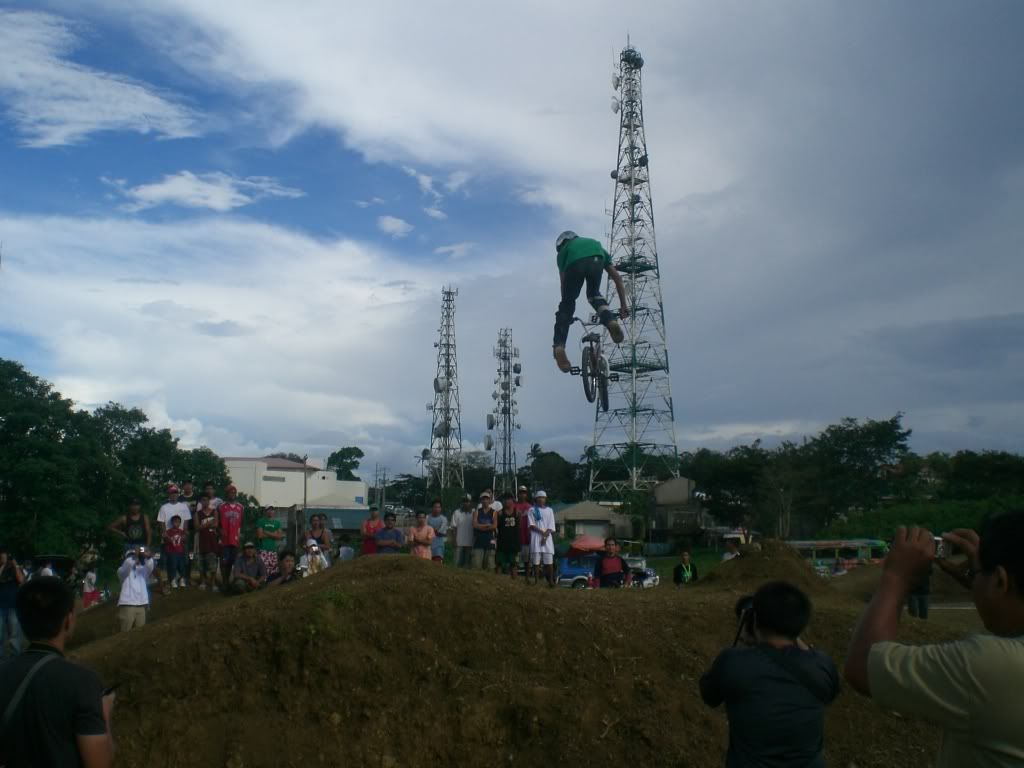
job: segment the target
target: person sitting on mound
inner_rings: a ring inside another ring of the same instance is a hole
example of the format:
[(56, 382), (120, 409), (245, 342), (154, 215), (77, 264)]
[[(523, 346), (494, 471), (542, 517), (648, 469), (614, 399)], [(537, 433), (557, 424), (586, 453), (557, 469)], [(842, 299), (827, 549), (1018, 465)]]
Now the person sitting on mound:
[(297, 581), (302, 578), (302, 574), (296, 567), (296, 560), (295, 553), (290, 550), (284, 550), (279, 554), (278, 561), (279, 569), (277, 573), (268, 580), (268, 584), (281, 585), (291, 583)]
[(266, 583), (267, 575), (265, 566), (262, 560), (257, 557), (255, 543), (250, 541), (244, 544), (242, 557), (235, 561), (232, 571), (231, 582), (232, 590), (237, 593), (245, 593), (258, 590)]
[(631, 585), (632, 578), (628, 564), (620, 555), (620, 550), (617, 540), (613, 537), (607, 537), (605, 541), (605, 551), (597, 559), (594, 570), (594, 585), (599, 588), (619, 588)]

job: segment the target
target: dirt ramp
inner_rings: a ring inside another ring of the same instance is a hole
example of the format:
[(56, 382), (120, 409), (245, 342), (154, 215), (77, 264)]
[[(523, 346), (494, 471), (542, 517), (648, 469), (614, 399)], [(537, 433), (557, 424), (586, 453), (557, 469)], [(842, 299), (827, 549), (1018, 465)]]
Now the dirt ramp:
[[(702, 705), (696, 680), (733, 633), (733, 589), (576, 591), (529, 587), (487, 574), (459, 572), (409, 557), (375, 557), (343, 564), (301, 583), (207, 605), (169, 617), (133, 633), (101, 639), (78, 650), (77, 658), (98, 670), (105, 681), (121, 681), (114, 724), (120, 766), (261, 768), (265, 766), (483, 766), (501, 764), (674, 767), (723, 765), (727, 736), (725, 716)], [(919, 724), (893, 720), (859, 697), (846, 695), (830, 711), (827, 742), (830, 764), (915, 768), (929, 762), (910, 758), (910, 751), (933, 752), (935, 732)], [(837, 655), (843, 652), (857, 610), (853, 602), (839, 596), (823, 605), (811, 630), (815, 642)]]
[(781, 542), (768, 540), (759, 544), (742, 548), (741, 556), (720, 564), (702, 580), (704, 584), (716, 588), (722, 588), (751, 593), (767, 581), (782, 580), (792, 583), (811, 595), (828, 593), (828, 585), (793, 548)]

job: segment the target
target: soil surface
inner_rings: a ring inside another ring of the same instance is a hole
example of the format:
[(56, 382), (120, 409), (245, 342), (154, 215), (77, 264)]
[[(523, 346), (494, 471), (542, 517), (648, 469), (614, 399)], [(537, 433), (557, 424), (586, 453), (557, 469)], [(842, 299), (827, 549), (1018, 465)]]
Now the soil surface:
[[(98, 671), (106, 683), (120, 682), (113, 724), (120, 766), (257, 768), (291, 766), (426, 766), (569, 765), (704, 768), (723, 765), (728, 732), (724, 712), (706, 708), (698, 693), (697, 680), (735, 633), (733, 603), (765, 581), (783, 577), (809, 590), (817, 610), (806, 638), (840, 663), (863, 602), (822, 582), (794, 553), (769, 547), (717, 568), (707, 581), (688, 589), (578, 591), (532, 586), (487, 574), (459, 571), (407, 556), (361, 558), (295, 584), (236, 598), (191, 591), (156, 597), (150, 624), (137, 632), (100, 636), (115, 629), (114, 606), (101, 606), (82, 616), (75, 658)], [(913, 768), (931, 765), (940, 737), (934, 728), (889, 714), (846, 690), (829, 710), (826, 735), (828, 765), (843, 768)], [(901, 639), (915, 643), (948, 639), (953, 633), (934, 622), (904, 621)]]

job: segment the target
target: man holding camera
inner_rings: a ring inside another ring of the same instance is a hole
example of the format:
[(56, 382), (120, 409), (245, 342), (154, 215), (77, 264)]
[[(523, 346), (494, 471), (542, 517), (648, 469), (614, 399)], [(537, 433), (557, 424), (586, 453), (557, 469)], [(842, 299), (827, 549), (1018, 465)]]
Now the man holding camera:
[[(979, 534), (962, 528), (943, 535), (942, 540), (967, 556), (964, 563), (936, 552), (936, 540), (928, 530), (899, 528), (892, 548), (885, 561), (881, 583), (860, 621), (848, 652), (843, 674), (852, 687), (876, 700), (881, 707), (925, 720), (944, 729), (936, 767), (975, 766), (998, 768), (1024, 765), (1024, 731), (1021, 727), (1020, 693), (1024, 688), (1024, 510), (990, 518)], [(895, 642), (899, 617), (909, 593), (935, 563), (972, 592), (974, 604), (989, 634), (977, 634), (956, 642), (912, 647)]]
[(118, 601), (118, 611), (121, 633), (144, 626), (146, 622), (146, 613), (150, 602), (148, 588), (148, 583), (155, 567), (155, 562), (144, 546), (140, 546), (134, 551), (128, 553), (118, 572), (121, 585)]
[(828, 656), (807, 646), (800, 637), (809, 623), (812, 607), (809, 598), (798, 588), (786, 582), (771, 582), (761, 587), (752, 597), (741, 600), (737, 607), (739, 628), (734, 646), (721, 652), (700, 682), (700, 692), (706, 704), (713, 707), (725, 704), (729, 722), (729, 744), (726, 762), (728, 768), (756, 765), (766, 768), (824, 768), (823, 739), (825, 708), (839, 693), (838, 672)]

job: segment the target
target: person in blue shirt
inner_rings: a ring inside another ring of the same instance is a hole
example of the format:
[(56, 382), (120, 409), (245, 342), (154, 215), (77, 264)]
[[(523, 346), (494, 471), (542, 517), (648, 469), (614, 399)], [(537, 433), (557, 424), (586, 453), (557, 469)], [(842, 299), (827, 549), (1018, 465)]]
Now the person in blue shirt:
[(622, 278), (611, 261), (611, 257), (598, 240), (580, 237), (574, 232), (568, 230), (561, 233), (556, 240), (557, 264), (560, 273), (561, 299), (556, 315), (554, 328), (553, 351), (557, 365), (562, 372), (569, 372), (572, 366), (565, 352), (565, 345), (574, 315), (576, 301), (585, 283), (587, 299), (616, 344), (621, 343), (625, 337), (621, 323), (609, 309), (607, 301), (601, 294), (601, 281), (606, 273), (615, 284), (619, 298), (619, 318), (624, 320), (630, 316)]
[(376, 533), (375, 537), (378, 554), (398, 554), (405, 543), (405, 537), (401, 530), (395, 527), (396, 517), (395, 513), (387, 513), (384, 519), (385, 523), (385, 527)]

